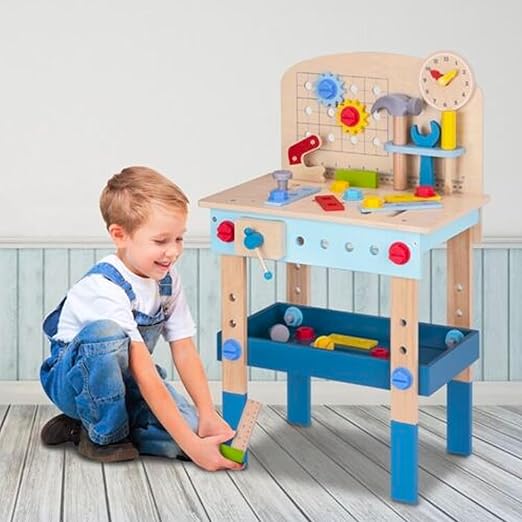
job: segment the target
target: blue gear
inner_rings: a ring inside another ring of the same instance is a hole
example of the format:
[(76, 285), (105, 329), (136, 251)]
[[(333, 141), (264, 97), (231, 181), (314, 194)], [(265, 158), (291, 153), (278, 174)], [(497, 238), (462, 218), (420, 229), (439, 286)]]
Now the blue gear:
[(315, 93), (319, 102), (329, 107), (334, 106), (343, 101), (345, 92), (344, 83), (340, 78), (340, 77), (331, 73), (324, 73), (320, 75), (315, 84)]

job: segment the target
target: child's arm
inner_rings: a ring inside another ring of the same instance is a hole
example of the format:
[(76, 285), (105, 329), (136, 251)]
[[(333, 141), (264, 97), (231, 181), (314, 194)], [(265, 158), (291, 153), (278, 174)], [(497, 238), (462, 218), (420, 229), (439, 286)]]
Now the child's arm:
[(181, 414), (173, 398), (156, 370), (151, 356), (144, 343), (131, 340), (129, 354), (129, 367), (142, 395), (154, 414), (166, 430), (173, 438), (184, 452), (191, 457), (194, 462), (201, 467), (208, 470), (229, 469), (241, 469), (241, 466), (234, 463), (222, 456), (219, 450), (220, 443), (227, 441), (229, 437), (225, 435), (219, 435), (211, 437), (201, 438), (191, 430)]
[(181, 379), (187, 391), (194, 402), (199, 414), (199, 421), (198, 434), (203, 437), (221, 434), (227, 435), (229, 439), (234, 436), (234, 432), (230, 427), (216, 412), (212, 400), (207, 378), (199, 355), (191, 338), (185, 338), (170, 342), (172, 357)]

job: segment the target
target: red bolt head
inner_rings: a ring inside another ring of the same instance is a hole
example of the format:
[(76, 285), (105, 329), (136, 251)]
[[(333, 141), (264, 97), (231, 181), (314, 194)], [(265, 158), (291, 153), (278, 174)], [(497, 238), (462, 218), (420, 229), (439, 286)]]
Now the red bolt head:
[(415, 195), (415, 196), (420, 197), (432, 197), (436, 195), (435, 191), (432, 186), (428, 185), (421, 185), (417, 187), (416, 186)]
[(221, 241), (226, 242), (230, 242), (234, 241), (234, 223), (228, 220), (225, 220), (220, 223), (217, 228), (217, 236)]
[(370, 350), (371, 357), (372, 356), (378, 358), (385, 359), (389, 359), (390, 357), (390, 353), (388, 349), (378, 346), (377, 346)]
[(360, 118), (360, 114), (356, 107), (348, 106), (343, 109), (341, 113), (340, 119), (346, 126), (351, 127), (355, 125), (359, 122)]
[(295, 339), (300, 343), (307, 344), (312, 342), (315, 337), (315, 332), (313, 328), (308, 326), (301, 326), (296, 329), (295, 334)]
[(396, 264), (401, 265), (405, 264), (410, 260), (411, 254), (409, 247), (405, 243), (401, 242), (395, 242), (390, 245), (389, 250), (388, 256), (391, 261)]

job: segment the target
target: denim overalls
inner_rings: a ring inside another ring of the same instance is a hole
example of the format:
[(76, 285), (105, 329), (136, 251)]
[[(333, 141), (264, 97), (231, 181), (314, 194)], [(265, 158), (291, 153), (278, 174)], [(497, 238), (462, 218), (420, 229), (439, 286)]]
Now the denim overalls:
[[(108, 319), (95, 321), (87, 325), (68, 343), (51, 339), (56, 333), (61, 312), (65, 299), (45, 318), (43, 326), (44, 331), (51, 341), (51, 356), (41, 365), (40, 376), (42, 386), (53, 403), (68, 416), (81, 420), (91, 440), (98, 444), (107, 444), (115, 442), (129, 435), (140, 453), (175, 458), (180, 452), (179, 447), (158, 421), (141, 395), (128, 367), (128, 351), (130, 339), (124, 330), (115, 322)], [(138, 329), (148, 349), (152, 353), (166, 319), (165, 312), (168, 298), (172, 295), (172, 278), (168, 275), (159, 282), (160, 287), (161, 305), (157, 313), (152, 316), (133, 310)], [(85, 275), (101, 274), (124, 290), (132, 304), (136, 298), (132, 287), (115, 267), (108, 263), (98, 263)], [(197, 430), (198, 420), (195, 408), (167, 382), (165, 382), (181, 413), (193, 431)], [(166, 370), (156, 365), (157, 370), (163, 380), (166, 376)]]

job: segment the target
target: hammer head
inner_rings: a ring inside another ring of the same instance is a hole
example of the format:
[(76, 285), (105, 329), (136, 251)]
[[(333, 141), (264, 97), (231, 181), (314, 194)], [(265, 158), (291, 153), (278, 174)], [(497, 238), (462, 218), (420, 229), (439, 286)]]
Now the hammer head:
[(404, 94), (395, 93), (386, 95), (379, 98), (375, 101), (371, 109), (372, 113), (383, 109), (387, 110), (390, 115), (396, 117), (396, 116), (417, 115), (422, 112), (422, 100), (419, 98), (411, 97)]

